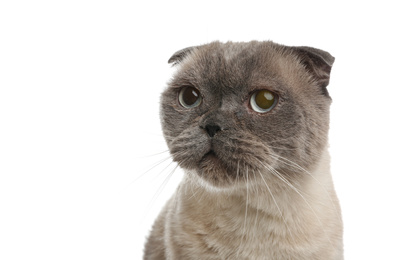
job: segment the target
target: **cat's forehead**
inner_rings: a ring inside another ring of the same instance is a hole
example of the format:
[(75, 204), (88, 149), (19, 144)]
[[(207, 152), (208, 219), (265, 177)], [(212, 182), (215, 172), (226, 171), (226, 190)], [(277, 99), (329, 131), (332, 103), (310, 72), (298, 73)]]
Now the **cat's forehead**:
[(196, 87), (209, 90), (234, 91), (236, 92), (241, 90), (246, 91), (256, 88), (266, 87), (271, 88), (280, 88), (288, 78), (281, 69), (289, 64), (288, 59), (281, 48), (270, 42), (229, 43), (222, 43), (216, 42), (195, 49), (182, 61), (172, 81), (173, 85), (181, 86), (184, 85), (193, 85)]

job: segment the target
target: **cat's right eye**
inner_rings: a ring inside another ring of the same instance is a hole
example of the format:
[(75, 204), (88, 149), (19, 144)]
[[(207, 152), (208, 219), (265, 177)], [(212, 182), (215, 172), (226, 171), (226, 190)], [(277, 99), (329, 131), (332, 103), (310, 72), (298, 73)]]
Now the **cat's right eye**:
[(195, 88), (190, 86), (186, 86), (181, 89), (179, 93), (179, 102), (182, 106), (186, 108), (191, 108), (196, 107), (201, 104), (202, 98), (199, 91)]

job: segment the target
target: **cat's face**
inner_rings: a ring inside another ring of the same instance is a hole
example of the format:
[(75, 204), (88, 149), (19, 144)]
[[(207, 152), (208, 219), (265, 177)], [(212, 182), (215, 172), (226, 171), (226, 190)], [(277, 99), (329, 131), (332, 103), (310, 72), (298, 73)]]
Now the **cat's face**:
[(269, 172), (275, 171), (295, 179), (296, 166), (300, 166), (311, 171), (326, 145), (329, 125), (329, 108), (331, 100), (326, 90), (333, 58), (328, 53), (315, 49), (304, 47), (286, 47), (269, 42), (225, 43), (214, 42), (206, 45), (185, 49), (171, 57), (170, 62), (180, 63), (177, 71), (161, 98), (161, 117), (164, 135), (174, 161), (189, 172), (215, 186), (227, 186), (243, 182), (243, 179), (256, 179), (267, 177)]

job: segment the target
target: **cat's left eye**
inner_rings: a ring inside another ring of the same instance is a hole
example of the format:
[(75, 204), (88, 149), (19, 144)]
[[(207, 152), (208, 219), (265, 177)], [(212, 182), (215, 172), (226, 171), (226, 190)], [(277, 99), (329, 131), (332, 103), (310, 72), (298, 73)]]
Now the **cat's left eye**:
[(264, 113), (268, 112), (274, 108), (277, 103), (278, 98), (276, 94), (268, 90), (260, 90), (252, 94), (250, 101), (251, 108), (255, 111), (260, 113)]
[(190, 86), (186, 86), (181, 89), (179, 93), (179, 101), (182, 106), (186, 108), (191, 108), (196, 107), (201, 104), (202, 98), (199, 91), (195, 88)]

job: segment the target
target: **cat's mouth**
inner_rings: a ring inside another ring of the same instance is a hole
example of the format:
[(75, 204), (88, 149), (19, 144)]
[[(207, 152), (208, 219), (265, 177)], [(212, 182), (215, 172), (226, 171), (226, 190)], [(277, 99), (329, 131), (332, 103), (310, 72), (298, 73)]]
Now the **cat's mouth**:
[(210, 150), (210, 151), (206, 153), (203, 157), (211, 156), (215, 156), (216, 158), (216, 155), (213, 149)]
[(212, 149), (204, 155), (202, 159), (203, 161), (206, 160), (206, 161), (211, 160), (213, 162), (217, 162), (219, 159), (214, 150)]
[(234, 179), (233, 175), (229, 174), (232, 172), (225, 160), (221, 157), (211, 148), (208, 152), (204, 154), (198, 165), (199, 165), (198, 172), (200, 176), (214, 185), (218, 186), (222, 186), (229, 185)]
[(209, 151), (206, 153), (204, 155), (201, 160), (201, 163), (205, 163), (204, 162), (211, 165), (220, 164), (222, 163), (221, 159), (217, 154), (213, 148), (211, 147)]

